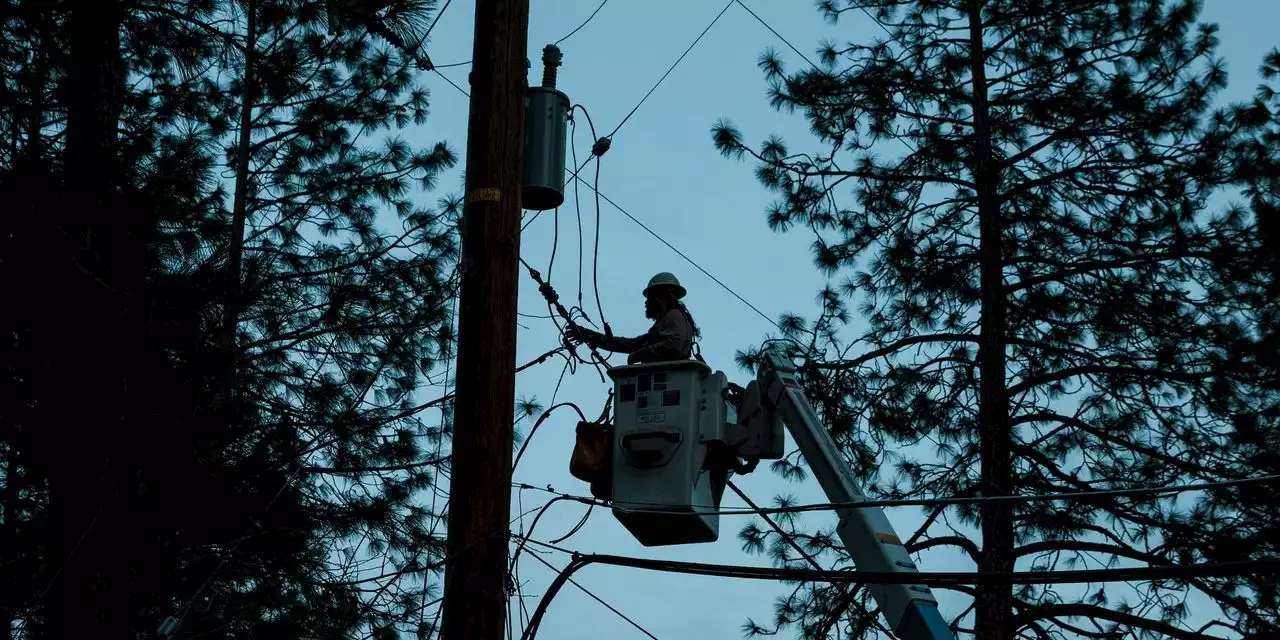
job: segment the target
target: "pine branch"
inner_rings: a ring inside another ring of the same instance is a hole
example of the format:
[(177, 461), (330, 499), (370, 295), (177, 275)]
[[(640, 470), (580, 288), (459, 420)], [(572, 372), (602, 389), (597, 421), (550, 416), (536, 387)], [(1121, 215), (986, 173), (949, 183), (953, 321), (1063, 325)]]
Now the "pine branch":
[(1020, 627), (1039, 620), (1055, 620), (1059, 618), (1082, 617), (1113, 622), (1132, 628), (1158, 633), (1166, 637), (1181, 640), (1223, 640), (1217, 637), (1181, 629), (1172, 625), (1129, 613), (1120, 612), (1097, 606), (1078, 603), (1072, 604), (1046, 604), (1031, 606), (1015, 616), (1015, 624)]
[(371, 473), (377, 473), (413, 470), (428, 466), (435, 466), (447, 463), (451, 460), (451, 456), (445, 456), (440, 458), (436, 458), (419, 462), (400, 465), (386, 466), (344, 467), (339, 468), (331, 467), (302, 467), (300, 472), (311, 474), (356, 475)]

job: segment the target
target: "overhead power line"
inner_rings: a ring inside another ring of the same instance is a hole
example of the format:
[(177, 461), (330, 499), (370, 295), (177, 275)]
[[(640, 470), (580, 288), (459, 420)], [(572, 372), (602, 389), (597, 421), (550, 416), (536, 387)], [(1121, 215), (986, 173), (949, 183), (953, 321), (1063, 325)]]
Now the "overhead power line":
[[(600, 140), (611, 140), (683, 60), (737, 0), (730, 0), (677, 59), (643, 96), (640, 100), (619, 123), (612, 132)], [(566, 185), (578, 178), (580, 173), (595, 155), (594, 153), (575, 168), (570, 177), (565, 181)]]
[(599, 12), (603, 7), (607, 4), (608, 0), (602, 0), (602, 1), (583, 23), (582, 23), (568, 34), (556, 41), (554, 44), (558, 45), (570, 38), (589, 23)]
[[(590, 590), (571, 578), (566, 580), (584, 593), (605, 607), (645, 635), (653, 640), (659, 640), (655, 635), (611, 605), (602, 599)], [(527, 554), (553, 571), (559, 574), (561, 571), (531, 550), (523, 549)]]
[(452, 0), (447, 0), (441, 8), (436, 14), (433, 20), (419, 42), (419, 46), (424, 44), (432, 31), (439, 22), (445, 12), (451, 4)]
[(776, 322), (718, 278), (712, 274), (683, 252), (607, 196), (595, 189), (595, 187), (577, 175), (573, 177), (597, 193), (600, 197), (651, 235), (657, 239), (749, 308), (772, 325), (780, 330), (782, 329)]
[(792, 535), (787, 532), (772, 518), (767, 514), (760, 512), (760, 508), (734, 483), (730, 480), (726, 484), (738, 497), (758, 514), (791, 547), (816, 570), (824, 569), (811, 555), (802, 548)]
[(981, 581), (993, 578), (1008, 580), (1015, 584), (1090, 584), (1095, 583), (1164, 580), (1182, 580), (1205, 577), (1227, 577), (1262, 574), (1280, 571), (1280, 561), (1274, 559), (1186, 565), (1154, 566), (1087, 570), (1006, 572), (935, 572), (903, 573), (884, 571), (820, 571), (792, 568), (773, 568), (667, 561), (608, 555), (586, 555), (532, 540), (538, 545), (573, 555), (573, 559), (547, 589), (525, 630), (522, 640), (533, 640), (550, 603), (574, 573), (588, 565), (597, 563), (639, 569), (693, 575), (780, 581), (878, 584), (915, 584), (936, 587), (977, 584)]
[(820, 68), (814, 63), (803, 53), (748, 6), (740, 0), (734, 0), (739, 5), (774, 35), (790, 48), (794, 52), (816, 69)]
[[(1050, 502), (1060, 500), (1087, 500), (1122, 497), (1142, 497), (1226, 488), (1280, 481), (1280, 474), (1216, 482), (1154, 487), (1090, 491), (1049, 494), (958, 497), (875, 500), (841, 503), (826, 503), (755, 509), (724, 509), (701, 512), (707, 515), (740, 516), (828, 511), (838, 509), (965, 505), (998, 502)], [(547, 488), (519, 485), (524, 488), (546, 492), (588, 504), (607, 504), (594, 498), (561, 493)], [(623, 503), (614, 502), (611, 506), (623, 508), (627, 505), (637, 508), (644, 508), (647, 513), (665, 513), (660, 508), (668, 505), (656, 503), (629, 502)], [(685, 512), (671, 511), (672, 516)]]
[(438, 67), (433, 67), (432, 71), (438, 75), (454, 88), (468, 98), (470, 97), (469, 93), (441, 72)]
[(689, 53), (737, 0), (730, 0), (686, 49), (641, 99), (637, 104), (607, 137), (612, 137), (634, 114)]

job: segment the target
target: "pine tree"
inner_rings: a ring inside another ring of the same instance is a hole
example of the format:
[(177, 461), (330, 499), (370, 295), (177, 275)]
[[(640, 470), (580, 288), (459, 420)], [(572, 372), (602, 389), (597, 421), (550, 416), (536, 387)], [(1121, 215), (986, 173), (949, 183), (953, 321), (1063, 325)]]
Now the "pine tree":
[[(378, 130), (425, 123), (426, 92), (413, 85), (418, 43), (430, 17), (431, 3), (408, 0), (359, 5), (364, 12), (332, 13), (335, 3), (259, 0), (214, 6), (225, 46), (224, 80), (198, 89), (211, 106), (210, 141), (222, 148), (230, 210), (219, 213), (230, 225), (196, 239), (225, 261), (227, 285), (220, 321), (211, 327), (224, 345), (235, 330), (237, 394), (253, 398), (260, 429), (271, 431), (272, 467), (294, 474), (287, 483), (314, 524), (304, 546), (323, 567), (323, 587), (359, 604), (351, 620), (366, 631), (415, 630), (424, 623), (425, 594), (408, 586), (439, 566), (438, 513), (420, 505), (442, 463), (441, 426), (423, 421), (424, 412), (447, 401), (447, 396), (418, 400), (414, 391), (451, 356), (449, 300), (453, 290), (455, 202), (445, 202), (435, 211), (413, 206), (414, 185), (430, 190), (439, 171), (453, 165), (456, 157), (442, 144), (420, 150)], [(319, 583), (294, 584), (300, 604), (328, 597)], [(376, 568), (354, 558), (357, 553), (380, 559)], [(185, 20), (179, 29), (198, 29), (202, 26)], [(321, 615), (312, 624), (327, 625)]]
[[(803, 112), (824, 151), (795, 154), (776, 136), (752, 150), (727, 120), (712, 130), (717, 147), (728, 157), (753, 157), (761, 183), (780, 194), (767, 219), (776, 230), (809, 227), (816, 266), (834, 280), (821, 294), (822, 314), (812, 324), (792, 315), (781, 323), (791, 351), (804, 360), (809, 394), (852, 464), (877, 496), (889, 498), (1037, 494), (1169, 485), (1252, 476), (1257, 462), (1231, 442), (1236, 425), (1258, 418), (1261, 404), (1241, 401), (1257, 388), (1257, 377), (1231, 361), (1232, 337), (1249, 310), (1208, 285), (1204, 274), (1242, 263), (1222, 248), (1233, 238), (1232, 214), (1213, 215), (1208, 202), (1231, 177), (1233, 141), (1246, 127), (1228, 112), (1214, 112), (1213, 97), (1225, 83), (1225, 71), (1214, 57), (1216, 27), (1195, 25), (1199, 3), (1156, 0), (986, 1), (828, 0), (819, 6), (830, 21), (862, 10), (891, 34), (871, 44), (823, 45), (821, 68), (788, 73), (772, 51), (761, 58), (775, 108)], [(1155, 566), (1224, 559), (1210, 550), (1231, 537), (1230, 489), (1202, 498), (1116, 498), (927, 509), (925, 527), (908, 537), (909, 550), (953, 548), (982, 571), (1087, 568), (1137, 562)], [(1276, 631), (1275, 620), (1252, 610), (1251, 595), (1222, 579), (1193, 579), (1080, 589), (1020, 586), (992, 577), (959, 592), (972, 597), (973, 626), (963, 611), (955, 624), (984, 638), (1124, 635), (1197, 638), (1213, 628), (1193, 624), (1181, 595), (1198, 590), (1224, 609), (1222, 624), (1239, 631)], [(804, 584), (777, 606), (776, 626), (799, 624), (805, 637), (825, 637), (849, 610), (849, 638), (875, 634), (866, 594)], [(827, 532), (796, 533), (808, 546), (849, 562)], [(781, 546), (775, 535), (750, 526), (741, 533), (748, 549)], [(855, 306), (868, 324), (864, 334), (850, 340)], [(804, 473), (786, 459), (774, 467), (790, 478)], [(746, 350), (739, 361), (750, 368), (759, 351)], [(750, 622), (747, 633), (771, 632)]]
[[(1264, 79), (1253, 102), (1235, 106), (1230, 118), (1243, 132), (1232, 155), (1234, 178), (1244, 202), (1232, 205), (1215, 222), (1214, 259), (1197, 274), (1208, 291), (1214, 292), (1212, 312), (1235, 320), (1222, 326), (1216, 341), (1224, 346), (1221, 364), (1254, 383), (1220, 395), (1216, 409), (1231, 422), (1226, 438), (1199, 451), (1198, 455), (1212, 459), (1234, 458), (1246, 462), (1257, 476), (1280, 475), (1280, 442), (1273, 426), (1280, 420), (1280, 239), (1278, 235), (1276, 189), (1280, 182), (1280, 100), (1273, 84), (1280, 72), (1280, 51), (1271, 51), (1260, 68)], [(1280, 506), (1280, 494), (1274, 484), (1246, 487), (1239, 491), (1216, 493), (1188, 518), (1177, 523), (1165, 537), (1203, 557), (1239, 561), (1273, 559), (1280, 555), (1280, 533), (1274, 515)], [(1236, 599), (1238, 608), (1248, 611), (1254, 628), (1271, 632), (1280, 618), (1280, 593), (1275, 572), (1262, 572), (1219, 582), (1220, 597)]]
[[(414, 71), (434, 3), (410, 0), (336, 6), (326, 0), (205, 2), (18, 3), (6, 28), (75, 44), (78, 24), (98, 52), (49, 47), (48, 79), (6, 83), (1, 121), (39, 136), (12, 139), (0, 175), (7, 201), (33, 213), (12, 227), (17, 240), (5, 263), (40, 275), (18, 289), (20, 300), (54, 299), (27, 309), (15, 320), (15, 374), (24, 408), (4, 424), (5, 539), (25, 541), (12, 555), (31, 577), (6, 584), (4, 606), (34, 637), (151, 636), (169, 615), (181, 622), (175, 638), (207, 634), (331, 638), (391, 634), (429, 626), (426, 580), (440, 567), (441, 516), (429, 494), (447, 463), (448, 395), (419, 398), (419, 386), (436, 383), (451, 354), (456, 202), (445, 200), (434, 210), (413, 205), (455, 159), (443, 143), (416, 150), (384, 130), (424, 123), (427, 103)], [(82, 155), (71, 151), (75, 122), (101, 125)], [(32, 88), (76, 75), (97, 81), (38, 95)], [(108, 246), (69, 243), (97, 232), (114, 241)], [(99, 198), (58, 202), (60, 190)], [(5, 46), (5, 61), (19, 58), (20, 41)], [(26, 156), (42, 160), (34, 171), (17, 162)], [(51, 548), (38, 535), (42, 527), (56, 534)], [(68, 391), (67, 374), (86, 382)]]

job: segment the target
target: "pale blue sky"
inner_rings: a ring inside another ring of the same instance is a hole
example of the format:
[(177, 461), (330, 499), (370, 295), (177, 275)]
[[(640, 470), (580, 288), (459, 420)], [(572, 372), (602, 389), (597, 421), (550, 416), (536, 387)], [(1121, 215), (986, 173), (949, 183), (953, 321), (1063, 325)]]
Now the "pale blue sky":
[[(776, 47), (792, 69), (803, 62), (739, 6), (734, 5), (620, 131), (603, 160), (599, 189), (770, 316), (789, 310), (811, 316), (823, 279), (811, 265), (806, 234), (777, 235), (766, 228), (763, 212), (772, 197), (755, 181), (751, 166), (722, 159), (711, 144), (709, 129), (718, 117), (730, 117), (753, 145), (771, 134), (781, 134), (797, 152), (814, 148), (801, 115), (779, 114), (769, 107), (757, 58), (766, 47)], [(724, 5), (723, 0), (611, 0), (589, 24), (561, 46), (564, 56), (558, 87), (588, 109), (601, 134), (610, 132)], [(743, 385), (749, 377), (733, 365), (734, 350), (760, 342), (770, 324), (607, 204), (602, 202), (599, 283), (605, 313), (616, 333), (634, 335), (646, 330), (640, 290), (655, 271), (674, 271), (689, 289), (688, 305), (704, 332), (701, 348), (709, 363)], [(746, 617), (769, 622), (774, 599), (789, 588), (780, 584), (664, 574), (593, 565), (579, 573), (576, 580), (662, 638), (736, 639)], [(1210, 0), (1203, 18), (1222, 25), (1220, 54), (1228, 61), (1232, 98), (1245, 98), (1257, 83), (1256, 69), (1264, 52), (1280, 43), (1273, 26), (1280, 23), (1280, 3), (1275, 0)], [(584, 529), (563, 544), (581, 551), (707, 562), (765, 564), (767, 559), (742, 553), (736, 535), (745, 518), (724, 517), (718, 543), (650, 549), (637, 544), (607, 512), (597, 509)], [(810, 1), (743, 0), (808, 56), (822, 39), (870, 41), (884, 33), (865, 16), (850, 13), (837, 27), (826, 24)], [(567, 412), (546, 421), (516, 471), (516, 481), (582, 495), (589, 489), (567, 472), (576, 418)], [(538, 636), (547, 639), (643, 638), (638, 631), (570, 585), (553, 604)], [(431, 91), (431, 118), (406, 136), (420, 144), (445, 139), (461, 155), (465, 149), (467, 99), (433, 73), (422, 78)], [(598, 0), (534, 0), (528, 41), (532, 83), (541, 77), (541, 47), (564, 36), (596, 8)], [(455, 0), (435, 28), (427, 51), (438, 66), (471, 59), (473, 2)], [(577, 226), (571, 190), (560, 214), (560, 240), (552, 283), (568, 304), (577, 297)], [(792, 493), (805, 503), (826, 501), (814, 483), (786, 484), (763, 468), (737, 482), (758, 504), (781, 492)], [(557, 400), (578, 402), (590, 417), (599, 413), (607, 389), (591, 369), (564, 379)], [(553, 217), (547, 212), (523, 236), (522, 256), (545, 274), (553, 236)], [(555, 346), (558, 338), (549, 320), (523, 319), (518, 339), (521, 363)], [(562, 364), (553, 361), (520, 374), (517, 392), (549, 404)], [(582, 505), (557, 504), (542, 518), (535, 538), (546, 540), (565, 534), (584, 513)], [(545, 566), (525, 558), (519, 568), (530, 611), (553, 574)], [(586, 251), (586, 308), (595, 317), (590, 268), (595, 206), (589, 190), (581, 190)], [(922, 570), (971, 570), (972, 566), (945, 553), (921, 557)], [(521, 312), (542, 315), (546, 308), (531, 281), (524, 279), (521, 291)], [(920, 518), (912, 508), (887, 513), (900, 532), (911, 532)], [(526, 491), (512, 503), (527, 510), (548, 499), (544, 493)], [(938, 591), (944, 614), (956, 612), (968, 602)], [(580, 161), (590, 152), (591, 136), (583, 125), (576, 140)], [(441, 181), (441, 194), (458, 188), (462, 163)], [(441, 70), (459, 85), (466, 88), (468, 66)], [(830, 514), (816, 514), (807, 521), (825, 526), (835, 521)], [(559, 568), (568, 559), (554, 554), (545, 558)], [(725, 507), (742, 506), (732, 494), (726, 494)]]

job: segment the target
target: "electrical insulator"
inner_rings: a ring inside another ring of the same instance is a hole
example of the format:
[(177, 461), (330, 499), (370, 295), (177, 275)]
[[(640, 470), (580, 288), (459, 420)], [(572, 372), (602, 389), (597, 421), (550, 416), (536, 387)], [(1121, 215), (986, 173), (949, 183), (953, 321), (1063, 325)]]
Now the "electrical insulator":
[(527, 88), (523, 179), (521, 195), (522, 208), (529, 210), (549, 210), (560, 206), (564, 200), (567, 128), (571, 104), (567, 95), (555, 88), (557, 71), (561, 61), (561, 51), (554, 45), (547, 45), (543, 51), (543, 86)]

